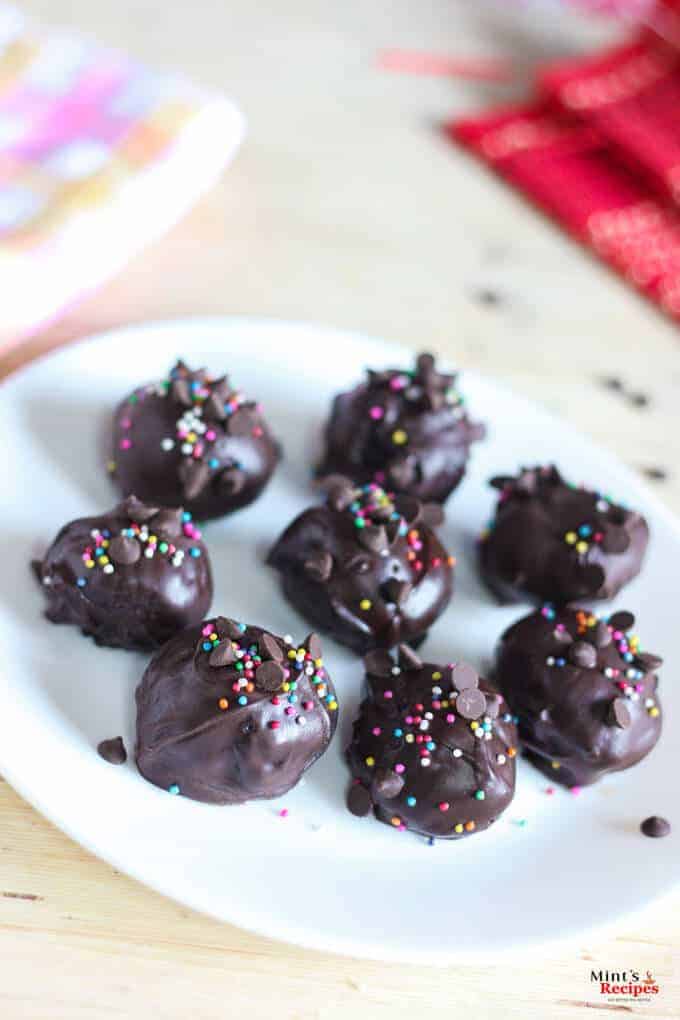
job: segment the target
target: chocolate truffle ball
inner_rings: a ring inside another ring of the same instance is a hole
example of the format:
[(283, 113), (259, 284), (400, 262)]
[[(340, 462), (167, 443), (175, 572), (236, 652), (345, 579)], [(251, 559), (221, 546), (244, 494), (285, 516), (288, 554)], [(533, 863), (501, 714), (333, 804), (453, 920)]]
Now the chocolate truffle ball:
[(562, 603), (583, 599), (610, 599), (639, 572), (648, 541), (649, 531), (646, 520), (640, 514), (616, 504), (607, 496), (566, 482), (554, 465), (521, 470), (517, 477), (502, 476), (492, 479), (491, 484), (501, 492), (495, 517), (481, 537), (479, 549), (481, 573), (490, 588), (502, 602), (529, 601)]
[(143, 500), (163, 506), (183, 505), (197, 520), (218, 517), (244, 507), (257, 498), (269, 480), (280, 457), (280, 447), (272, 436), (259, 405), (248, 399), (224, 377), (212, 378), (204, 370), (192, 371), (180, 360), (171, 371), (168, 379), (137, 388), (119, 405), (114, 417), (112, 458), (108, 468), (123, 495), (134, 493)]
[(334, 690), (323, 664), (320, 638), (311, 633), (300, 647), (257, 627), (218, 617), (172, 638), (152, 659), (137, 691), (137, 766), (146, 780), (170, 792), (208, 803), (233, 804), (255, 799), (278, 797), (293, 787), (304, 773), (326, 750), (335, 730), (338, 706)]
[(402, 641), (417, 642), (445, 609), (453, 592), (453, 558), (448, 555), (431, 526), (443, 519), (439, 505), (423, 505), (410, 497), (394, 497), (372, 482), (357, 488), (347, 479), (335, 475), (324, 482), (328, 495), (326, 505), (308, 509), (290, 524), (269, 554), (268, 563), (281, 572), (283, 589), (289, 601), (314, 626), (361, 654), (375, 647), (391, 647)]
[(348, 392), (336, 395), (325, 431), (326, 452), (318, 471), (320, 476), (336, 473), (345, 474), (358, 484), (375, 482), (394, 492), (408, 494), (426, 502), (444, 502), (463, 477), (471, 443), (484, 435), (484, 427), (472, 423), (468, 417), (463, 398), (455, 387), (456, 375), (437, 373), (432, 355), (422, 354), (417, 357), (415, 370), (368, 371), (367, 380)]
[(34, 563), (33, 568), (47, 599), (46, 617), (53, 622), (73, 624), (101, 645), (140, 650), (156, 649), (180, 630), (201, 620), (212, 602), (213, 586), (208, 554), (190, 514), (180, 509), (163, 509), (143, 503), (131, 495), (107, 514), (75, 520), (63, 527), (42, 560)]
[(626, 769), (640, 761), (655, 745), (661, 733), (661, 715), (655, 671), (662, 662), (656, 655), (640, 652), (638, 638), (630, 632), (635, 617), (622, 611), (601, 619), (584, 609), (544, 607), (513, 624), (501, 637), (497, 658), (495, 678), (512, 711), (519, 718), (519, 733), (529, 759), (553, 780), (568, 786), (590, 785), (606, 773)]
[(400, 646), (398, 667), (388, 652), (376, 650), (365, 657), (368, 695), (354, 724), (352, 740), (346, 754), (355, 781), (348, 791), (348, 808), (356, 815), (366, 815), (372, 810), (377, 819), (400, 830), (410, 830), (433, 838), (456, 839), (488, 828), (508, 806), (514, 796), (517, 731), (502, 698), (489, 683), (479, 678), (474, 668), (462, 662), (446, 665), (423, 664), (410, 648)]

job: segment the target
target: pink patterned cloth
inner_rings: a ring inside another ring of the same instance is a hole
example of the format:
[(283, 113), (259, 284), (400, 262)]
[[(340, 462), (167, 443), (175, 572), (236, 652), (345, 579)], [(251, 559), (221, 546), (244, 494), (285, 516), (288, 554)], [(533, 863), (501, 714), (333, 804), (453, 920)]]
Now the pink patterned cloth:
[(116, 272), (137, 251), (170, 227), (217, 178), (242, 139), (244, 118), (225, 98), (198, 89), (177, 75), (155, 73), (122, 55), (75, 36), (37, 27), (15, 9), (0, 2), (0, 269), (3, 281), (3, 299), (0, 308), (0, 350), (26, 336)]

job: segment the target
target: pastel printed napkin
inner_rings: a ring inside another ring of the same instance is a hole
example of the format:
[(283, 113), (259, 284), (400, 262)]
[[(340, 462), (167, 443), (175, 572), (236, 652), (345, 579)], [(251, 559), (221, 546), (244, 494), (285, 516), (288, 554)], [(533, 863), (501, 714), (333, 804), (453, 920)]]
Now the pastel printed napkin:
[(0, 3), (0, 278), (3, 282), (0, 309), (0, 351), (30, 332), (116, 272), (132, 255), (171, 226), (217, 178), (241, 141), (245, 124), (239, 110), (226, 99), (197, 88), (178, 75), (155, 72), (81, 37), (33, 26), (18, 10)]

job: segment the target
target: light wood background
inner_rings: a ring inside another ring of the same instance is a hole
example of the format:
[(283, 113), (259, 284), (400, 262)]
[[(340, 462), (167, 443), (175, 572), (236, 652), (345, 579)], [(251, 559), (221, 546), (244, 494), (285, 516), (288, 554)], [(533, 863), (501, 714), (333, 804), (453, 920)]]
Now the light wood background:
[[(217, 189), (167, 238), (135, 260), (120, 277), (47, 330), (0, 359), (0, 376), (51, 347), (119, 323), (187, 314), (260, 314), (317, 320), (363, 330), (447, 355), (458, 363), (501, 377), (518, 390), (560, 412), (639, 471), (664, 468), (669, 478), (651, 483), (670, 506), (680, 512), (680, 436), (677, 401), (680, 372), (678, 330), (436, 132), (440, 119), (514, 94), (505, 87), (387, 75), (374, 67), (376, 50), (397, 45), (458, 55), (510, 54), (523, 74), (536, 60), (582, 49), (607, 36), (608, 29), (557, 16), (549, 0), (534, 0), (532, 13), (520, 17), (518, 0), (505, 0), (505, 14), (478, 0), (267, 0), (196, 0), (191, 4), (138, 0), (24, 0), (25, 10), (96, 36), (158, 66), (183, 69), (199, 80), (228, 90), (246, 110), (251, 130), (242, 152)], [(629, 1007), (636, 1016), (680, 1017), (680, 892), (620, 924), (612, 937), (589, 936), (542, 959), (488, 960), (486, 967), (412, 968), (363, 962), (296, 950), (202, 918), (154, 894), (86, 853), (49, 825), (0, 780), (0, 1017), (10, 1020), (94, 1020), (268, 1018), (528, 1017), (545, 1020), (609, 1015), (590, 986), (590, 968), (652, 970), (663, 988), (655, 1003)], [(650, 399), (645, 408), (601, 385), (609, 375)]]

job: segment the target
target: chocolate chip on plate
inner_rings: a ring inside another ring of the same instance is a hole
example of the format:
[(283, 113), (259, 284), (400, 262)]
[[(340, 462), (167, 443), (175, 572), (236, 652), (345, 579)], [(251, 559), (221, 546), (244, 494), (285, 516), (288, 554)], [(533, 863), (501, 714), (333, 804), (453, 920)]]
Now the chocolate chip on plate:
[(650, 816), (641, 823), (640, 828), (643, 834), (652, 838), (659, 838), (667, 836), (671, 830), (671, 825), (665, 818), (658, 816)]

